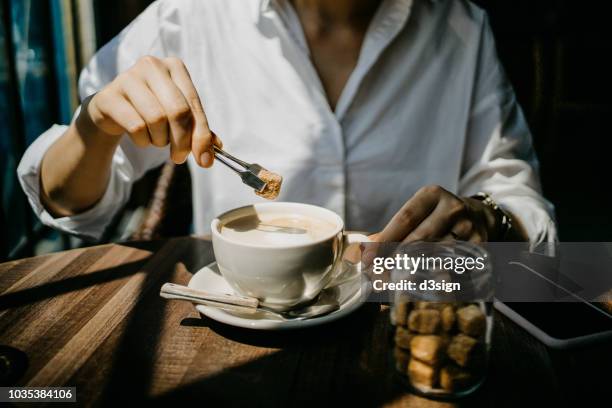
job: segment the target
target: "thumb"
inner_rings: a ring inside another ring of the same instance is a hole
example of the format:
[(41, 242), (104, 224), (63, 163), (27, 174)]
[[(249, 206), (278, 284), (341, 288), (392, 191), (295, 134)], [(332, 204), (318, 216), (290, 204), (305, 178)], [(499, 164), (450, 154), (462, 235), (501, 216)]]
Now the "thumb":
[(212, 139), (213, 141), (213, 134), (208, 127), (207, 123), (196, 116), (191, 140), (192, 142), (191, 149), (196, 162), (202, 167), (207, 168), (211, 166), (214, 160)]

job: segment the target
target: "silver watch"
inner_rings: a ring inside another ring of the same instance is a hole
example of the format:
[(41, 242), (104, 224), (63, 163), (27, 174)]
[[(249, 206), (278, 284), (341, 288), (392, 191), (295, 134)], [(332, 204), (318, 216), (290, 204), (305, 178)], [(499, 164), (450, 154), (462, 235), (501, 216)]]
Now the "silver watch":
[(509, 214), (502, 209), (492, 197), (488, 193), (482, 192), (481, 191), (471, 197), (480, 201), (485, 205), (489, 207), (493, 210), (496, 217), (500, 226), (500, 230), (499, 235), (497, 239), (502, 241), (506, 239), (510, 230), (512, 229), (512, 219)]

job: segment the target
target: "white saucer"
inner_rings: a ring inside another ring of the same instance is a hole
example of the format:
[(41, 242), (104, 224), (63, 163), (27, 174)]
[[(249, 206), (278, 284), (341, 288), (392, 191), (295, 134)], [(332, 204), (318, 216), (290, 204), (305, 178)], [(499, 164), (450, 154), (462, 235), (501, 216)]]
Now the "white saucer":
[[(367, 286), (362, 284), (361, 276), (357, 274), (355, 278), (341, 284), (336, 287), (337, 298), (340, 305), (339, 309), (329, 314), (305, 320), (286, 321), (263, 312), (257, 312), (249, 315), (231, 312), (204, 305), (196, 305), (197, 311), (212, 319), (230, 325), (240, 327), (261, 330), (274, 330), (297, 329), (315, 326), (337, 320), (357, 310), (365, 301), (367, 297)], [(215, 261), (196, 272), (189, 282), (188, 287), (200, 290), (219, 293), (234, 293), (234, 291), (221, 275)]]

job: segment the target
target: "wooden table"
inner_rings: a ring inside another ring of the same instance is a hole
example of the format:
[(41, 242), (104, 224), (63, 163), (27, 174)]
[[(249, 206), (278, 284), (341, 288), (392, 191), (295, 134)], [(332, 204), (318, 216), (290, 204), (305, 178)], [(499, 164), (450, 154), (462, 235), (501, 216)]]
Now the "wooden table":
[[(433, 401), (408, 393), (395, 377), (389, 356), (389, 312), (386, 306), (370, 303), (343, 320), (313, 329), (289, 332), (259, 332), (227, 326), (199, 316), (191, 304), (180, 302), (167, 302), (158, 296), (160, 286), (166, 281), (187, 284), (191, 273), (174, 269), (177, 262), (183, 262), (191, 272), (213, 261), (211, 243), (206, 239), (185, 237), (162, 241), (113, 244), (74, 250), (0, 264), (0, 346), (10, 346), (19, 357), (13, 363), (13, 384), (21, 386), (77, 386), (77, 400), (84, 405), (107, 405), (126, 398), (158, 402), (191, 401), (210, 406), (255, 406), (328, 405), (444, 407), (461, 406), (530, 406), (539, 401), (558, 406), (586, 401), (609, 385), (611, 345), (568, 353), (553, 353), (503, 316), (497, 315), (491, 369), (485, 386), (471, 397), (456, 403)], [(597, 372), (603, 361), (607, 364), (607, 377)]]

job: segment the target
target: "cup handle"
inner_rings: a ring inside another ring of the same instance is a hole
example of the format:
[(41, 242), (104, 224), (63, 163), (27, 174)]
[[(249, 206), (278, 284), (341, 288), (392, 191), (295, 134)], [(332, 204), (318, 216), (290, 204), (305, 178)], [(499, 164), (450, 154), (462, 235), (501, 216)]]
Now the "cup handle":
[(371, 240), (366, 235), (357, 233), (345, 233), (344, 236), (344, 241), (345, 239), (344, 245), (345, 247), (353, 244), (365, 242), (371, 242)]
[(347, 249), (350, 245), (363, 243), (366, 242), (372, 242), (366, 235), (358, 233), (343, 233), (343, 247), (342, 252), (340, 258), (341, 264), (349, 264), (352, 268), (358, 265), (360, 261), (354, 262), (345, 259), (345, 253)]
[[(325, 287), (336, 286), (345, 282), (353, 278), (356, 270), (360, 262), (355, 263), (348, 260), (344, 259), (345, 252), (348, 246), (363, 242), (371, 242), (367, 236), (357, 233), (343, 233), (343, 242), (342, 251), (340, 255), (337, 259), (333, 267), (333, 271), (326, 282)], [(358, 270), (356, 273), (360, 273)]]

